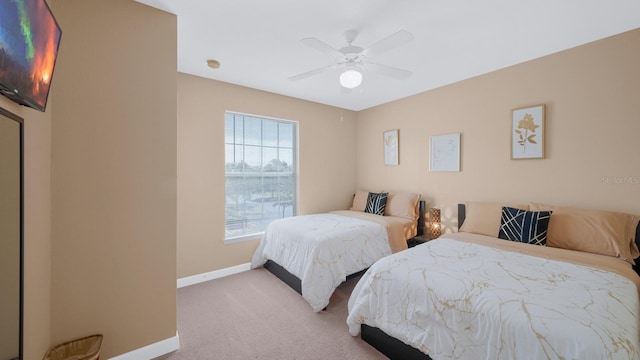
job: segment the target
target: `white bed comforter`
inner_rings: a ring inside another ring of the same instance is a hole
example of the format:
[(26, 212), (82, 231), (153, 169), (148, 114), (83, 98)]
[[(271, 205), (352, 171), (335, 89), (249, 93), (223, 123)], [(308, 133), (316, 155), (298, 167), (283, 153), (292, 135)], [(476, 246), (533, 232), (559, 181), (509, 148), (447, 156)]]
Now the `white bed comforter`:
[(356, 337), (362, 323), (374, 326), (431, 356), (434, 360), (445, 359), (640, 359), (638, 290), (633, 281), (616, 273), (567, 262), (543, 258), (445, 238), (441, 238), (382, 259), (372, 266), (361, 279), (351, 294), (347, 322), (351, 334)]
[(252, 259), (251, 268), (261, 267), (268, 259), (276, 262), (301, 280), (302, 296), (312, 307), (315, 312), (320, 311), (328, 305), (331, 296), (338, 285), (345, 281), (347, 275), (366, 269), (379, 259), (391, 253), (386, 227), (379, 223), (331, 213), (298, 216), (277, 220), (269, 225)]

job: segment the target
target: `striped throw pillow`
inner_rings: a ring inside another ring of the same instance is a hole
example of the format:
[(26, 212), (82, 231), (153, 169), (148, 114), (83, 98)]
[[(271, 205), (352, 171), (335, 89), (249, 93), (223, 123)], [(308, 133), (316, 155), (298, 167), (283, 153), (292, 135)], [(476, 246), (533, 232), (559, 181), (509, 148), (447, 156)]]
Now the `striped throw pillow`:
[(388, 193), (385, 192), (381, 193), (371, 193), (371, 191), (368, 195), (367, 202), (365, 209), (365, 213), (370, 213), (378, 215), (384, 215)]
[(547, 238), (547, 231), (550, 218), (552, 211), (529, 211), (508, 207), (503, 207), (502, 210), (500, 231), (498, 237), (502, 239), (537, 245), (546, 246)]

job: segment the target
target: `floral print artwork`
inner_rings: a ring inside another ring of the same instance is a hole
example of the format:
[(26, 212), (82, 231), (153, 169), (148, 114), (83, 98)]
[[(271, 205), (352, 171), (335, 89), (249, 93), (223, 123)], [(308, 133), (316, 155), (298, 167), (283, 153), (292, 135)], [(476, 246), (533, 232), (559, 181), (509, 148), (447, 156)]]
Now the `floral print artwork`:
[(527, 143), (536, 144), (538, 143), (535, 141), (536, 133), (535, 135), (536, 129), (540, 127), (540, 125), (535, 124), (533, 116), (528, 113), (519, 121), (518, 126), (515, 130), (519, 137), (518, 144), (522, 147), (523, 153), (526, 152), (526, 147)]
[(545, 104), (529, 107), (516, 109), (512, 111), (512, 125), (511, 132), (512, 136), (511, 145), (511, 159), (544, 159), (545, 117)]

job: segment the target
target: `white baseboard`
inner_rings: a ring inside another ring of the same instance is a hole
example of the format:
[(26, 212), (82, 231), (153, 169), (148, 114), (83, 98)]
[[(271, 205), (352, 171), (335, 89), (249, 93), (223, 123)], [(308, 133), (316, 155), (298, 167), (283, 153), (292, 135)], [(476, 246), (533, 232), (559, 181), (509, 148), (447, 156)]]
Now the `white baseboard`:
[(177, 279), (177, 287), (179, 288), (215, 279), (250, 270), (252, 264), (248, 263), (238, 265), (218, 270), (201, 274), (191, 276)]
[(110, 360), (150, 360), (177, 350), (180, 348), (179, 337), (176, 331), (176, 336), (152, 344), (118, 356), (110, 358)]

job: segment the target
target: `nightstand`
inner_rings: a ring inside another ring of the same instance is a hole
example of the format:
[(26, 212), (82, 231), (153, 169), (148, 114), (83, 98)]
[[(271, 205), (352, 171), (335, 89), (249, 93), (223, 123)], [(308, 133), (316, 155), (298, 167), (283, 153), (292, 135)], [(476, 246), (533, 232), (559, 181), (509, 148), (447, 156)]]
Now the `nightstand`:
[(408, 240), (407, 241), (408, 247), (410, 248), (420, 244), (422, 244), (431, 240), (431, 239), (428, 234), (421, 234), (423, 235), (418, 235)]

